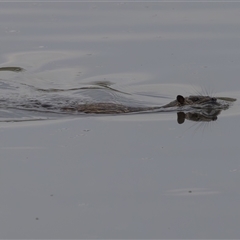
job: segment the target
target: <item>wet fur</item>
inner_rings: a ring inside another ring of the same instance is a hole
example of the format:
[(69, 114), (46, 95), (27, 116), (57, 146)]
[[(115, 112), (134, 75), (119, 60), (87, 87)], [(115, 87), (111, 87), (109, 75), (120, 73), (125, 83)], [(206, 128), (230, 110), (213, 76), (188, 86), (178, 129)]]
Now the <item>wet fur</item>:
[(187, 97), (184, 97), (180, 95), (178, 95), (175, 100), (166, 105), (158, 107), (136, 107), (126, 106), (121, 104), (111, 103), (91, 103), (81, 104), (75, 107), (64, 107), (63, 106), (62, 111), (69, 111), (73, 112), (73, 111), (86, 113), (99, 114), (111, 114), (126, 113), (130, 113), (148, 111), (160, 109), (164, 109), (174, 107), (193, 106), (197, 106), (201, 107), (205, 106), (211, 107), (216, 106), (216, 105), (221, 107), (221, 103), (218, 103), (218, 99), (213, 97), (207, 96), (195, 95)]

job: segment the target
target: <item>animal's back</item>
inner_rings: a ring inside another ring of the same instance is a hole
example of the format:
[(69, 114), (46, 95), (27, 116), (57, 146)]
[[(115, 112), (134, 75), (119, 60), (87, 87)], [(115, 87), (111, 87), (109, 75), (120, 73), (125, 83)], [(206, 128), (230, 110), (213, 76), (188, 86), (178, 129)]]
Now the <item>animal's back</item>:
[[(99, 114), (115, 114), (128, 113), (141, 112), (155, 110), (160, 110), (164, 111), (164, 109), (168, 108), (177, 107), (181, 107), (186, 106), (202, 108), (214, 108), (225, 109), (229, 107), (229, 103), (224, 105), (218, 100), (222, 98), (216, 98), (208, 96), (194, 96), (184, 97), (180, 95), (178, 95), (175, 100), (163, 106), (153, 107), (134, 107), (116, 103), (92, 103), (80, 104), (74, 107), (64, 107), (60, 110), (66, 111), (70, 111), (73, 112), (73, 111), (86, 113)], [(228, 101), (235, 101), (235, 99), (232, 99)]]

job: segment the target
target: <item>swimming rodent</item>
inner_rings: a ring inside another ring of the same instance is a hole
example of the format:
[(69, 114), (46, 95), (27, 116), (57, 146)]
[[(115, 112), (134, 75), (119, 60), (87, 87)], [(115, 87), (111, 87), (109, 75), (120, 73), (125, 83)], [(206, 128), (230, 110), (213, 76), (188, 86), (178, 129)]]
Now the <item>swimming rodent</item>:
[(231, 102), (237, 100), (230, 98), (220, 98), (212, 97), (208, 96), (194, 95), (187, 97), (183, 97), (182, 95), (178, 95), (175, 100), (163, 106), (157, 107), (137, 107), (127, 106), (122, 104), (112, 103), (90, 103), (80, 104), (74, 107), (62, 107), (60, 110), (70, 112), (79, 112), (93, 114), (113, 114), (134, 113), (155, 110), (163, 110), (167, 108), (189, 106), (199, 108), (212, 108), (216, 107), (222, 110), (227, 109), (230, 105), (224, 105), (217, 100), (223, 100)]

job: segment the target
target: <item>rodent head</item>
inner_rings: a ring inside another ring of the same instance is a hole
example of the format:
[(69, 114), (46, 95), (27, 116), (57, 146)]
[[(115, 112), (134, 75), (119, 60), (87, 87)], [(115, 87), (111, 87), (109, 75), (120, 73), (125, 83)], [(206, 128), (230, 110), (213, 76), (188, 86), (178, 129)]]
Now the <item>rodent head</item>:
[(198, 105), (205, 104), (203, 105), (208, 104), (215, 104), (217, 103), (217, 99), (213, 97), (207, 96), (193, 95), (185, 98), (181, 95), (178, 95), (176, 99), (179, 104), (183, 106), (186, 105), (196, 105), (196, 104)]

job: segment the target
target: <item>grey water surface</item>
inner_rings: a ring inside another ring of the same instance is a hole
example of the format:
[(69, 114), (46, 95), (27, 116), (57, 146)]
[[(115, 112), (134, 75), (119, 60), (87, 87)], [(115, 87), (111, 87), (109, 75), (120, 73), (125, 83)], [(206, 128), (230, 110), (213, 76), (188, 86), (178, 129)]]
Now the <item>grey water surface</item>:
[[(0, 213), (0, 238), (47, 239), (83, 239), (129, 239), (216, 238), (221, 239), (240, 238), (240, 207), (240, 163), (239, 159), (240, 119), (239, 101), (240, 97), (240, 61), (239, 2), (204, 2), (196, 1), (142, 2), (114, 1), (104, 2), (96, 1), (82, 2), (64, 1), (60, 2), (32, 1), (26, 2), (0, 2)], [(161, 106), (175, 99), (179, 95), (200, 94), (237, 99), (230, 108), (222, 111), (209, 121), (196, 122), (186, 118), (180, 125), (178, 112), (167, 112), (101, 116), (60, 112), (61, 107), (91, 102), (113, 102), (135, 106)]]

